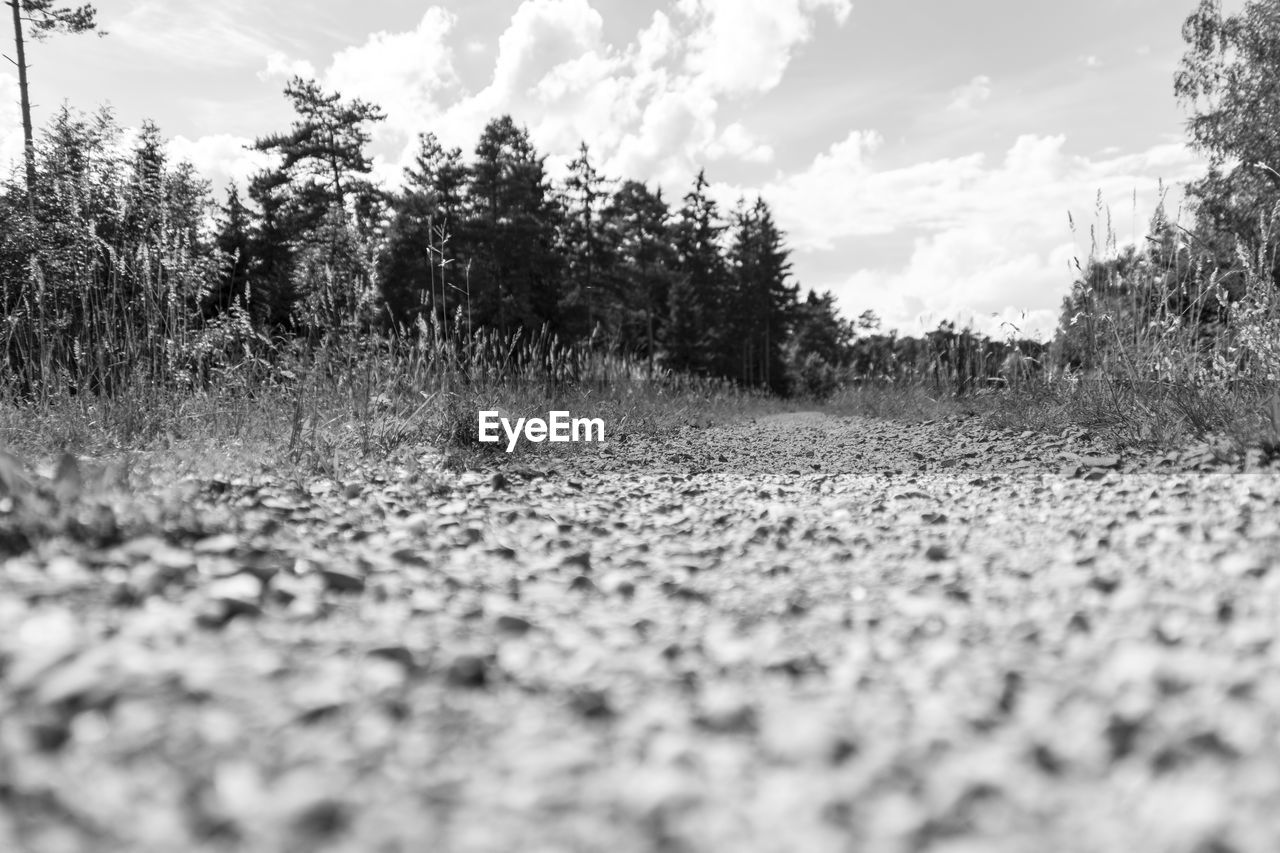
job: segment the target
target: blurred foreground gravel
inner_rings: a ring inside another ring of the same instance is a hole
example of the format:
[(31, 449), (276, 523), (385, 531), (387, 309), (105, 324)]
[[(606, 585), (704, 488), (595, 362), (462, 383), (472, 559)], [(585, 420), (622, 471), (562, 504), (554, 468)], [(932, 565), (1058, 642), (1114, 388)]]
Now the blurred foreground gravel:
[(971, 851), (1277, 851), (1280, 841), (1280, 472), (1256, 463), (1221, 465), (1199, 450), (1158, 459), (1108, 456), (1077, 431), (1054, 437), (989, 432), (966, 420), (913, 425), (802, 414), (621, 443), (559, 459), (493, 457), (493, 469), (445, 476), (429, 462), (371, 469), (357, 478), (186, 480), (146, 496), (92, 488), (88, 471), (0, 473), (0, 794), (0, 850), (9, 851)]

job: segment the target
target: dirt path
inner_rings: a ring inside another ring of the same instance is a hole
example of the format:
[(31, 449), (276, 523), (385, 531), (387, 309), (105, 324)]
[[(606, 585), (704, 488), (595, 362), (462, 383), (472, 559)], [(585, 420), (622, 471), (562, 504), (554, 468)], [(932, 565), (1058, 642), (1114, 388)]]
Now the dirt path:
[(1194, 458), (1158, 462), (1107, 458), (1084, 438), (987, 433), (968, 421), (913, 426), (802, 414), (607, 446), (592, 454), (465, 474), (444, 486), (424, 472), (384, 470), (361, 482), (192, 482), (116, 534), (87, 497), (0, 573), (0, 848), (5, 850), (878, 851), (1271, 851), (1280, 848), (1280, 644), (1280, 476), (1273, 470), (1231, 472)]

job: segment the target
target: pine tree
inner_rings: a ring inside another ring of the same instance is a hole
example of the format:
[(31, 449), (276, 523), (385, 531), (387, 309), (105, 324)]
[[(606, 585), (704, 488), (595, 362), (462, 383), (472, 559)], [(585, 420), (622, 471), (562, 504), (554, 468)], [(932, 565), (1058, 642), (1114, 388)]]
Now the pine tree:
[(766, 387), (779, 395), (787, 392), (787, 381), (783, 351), (794, 319), (798, 287), (789, 284), (791, 267), (781, 233), (774, 222), (771, 211), (763, 199), (758, 198), (752, 207), (738, 212), (733, 244), (730, 253), (733, 279), (723, 323), (731, 333), (729, 340), (736, 345), (727, 373), (743, 384)]
[[(840, 316), (835, 304), (835, 296), (829, 292), (819, 295), (811, 289), (806, 298), (795, 306), (793, 329), (785, 349), (788, 381), (787, 393), (801, 394), (820, 399), (835, 391), (854, 362), (857, 327)], [(869, 333), (880, 323), (871, 311), (865, 311), (860, 319), (858, 326)], [(862, 369), (863, 375), (874, 372), (875, 356), (868, 341), (865, 349)]]
[(128, 191), (125, 201), (126, 207), (126, 228), (143, 242), (157, 243), (160, 239), (161, 219), (164, 212), (164, 177), (166, 166), (165, 142), (156, 124), (148, 120), (143, 123), (134, 147)]
[(569, 173), (564, 186), (564, 222), (562, 240), (566, 262), (561, 308), (568, 337), (579, 339), (593, 336), (598, 326), (603, 325), (607, 336), (616, 337), (620, 316), (609, 308), (616, 307), (617, 283), (617, 247), (613, 244), (611, 231), (604, 226), (604, 210), (610, 199), (609, 185), (615, 183), (601, 175), (591, 161), (589, 149), (585, 142), (580, 145), (578, 156), (569, 165)]
[(726, 227), (720, 220), (717, 204), (707, 194), (708, 185), (704, 172), (699, 171), (693, 188), (685, 197), (674, 231), (674, 246), (677, 257), (677, 275), (670, 290), (670, 311), (665, 343), (668, 365), (676, 370), (700, 373), (722, 374), (727, 361), (723, 345), (729, 334), (725, 326), (725, 306), (729, 283), (729, 275), (719, 240)]
[(848, 365), (852, 356), (852, 348), (859, 327), (869, 333), (878, 327), (879, 322), (872, 311), (864, 311), (857, 325), (841, 317), (835, 302), (835, 295), (828, 291), (820, 295), (813, 290), (809, 290), (805, 299), (796, 305), (793, 331), (790, 339), (797, 353), (802, 357), (811, 354), (834, 366), (843, 367)]
[(251, 237), (251, 213), (241, 200), (237, 186), (232, 181), (227, 188), (227, 201), (220, 211), (221, 215), (215, 238), (215, 247), (221, 256), (222, 264), (215, 286), (211, 288), (202, 307), (205, 318), (227, 312), (236, 301), (246, 299), (246, 292), (252, 260)]
[(275, 329), (289, 329), (293, 327), (293, 310), (299, 296), (294, 277), (294, 237), (299, 231), (294, 217), (288, 176), (278, 169), (266, 169), (249, 180), (248, 196), (257, 208), (250, 237), (251, 274), (250, 279), (254, 295), (253, 311), (255, 320)]
[(278, 163), (255, 177), (249, 194), (259, 205), (262, 218), (257, 255), (264, 265), (263, 278), (271, 322), (292, 326), (296, 309), (306, 308), (305, 325), (316, 332), (362, 322), (361, 314), (369, 309), (375, 230), (383, 205), (382, 194), (369, 178), (373, 164), (364, 150), (371, 139), (368, 125), (385, 119), (379, 107), (360, 100), (343, 101), (340, 94), (323, 92), (315, 81), (294, 77), (284, 90), (298, 116), (289, 132), (258, 138), (253, 147), (278, 155)]
[(604, 213), (605, 225), (610, 230), (619, 255), (619, 275), (623, 284), (616, 300), (623, 317), (619, 327), (622, 346), (644, 353), (652, 376), (658, 341), (663, 338), (669, 309), (669, 300), (676, 263), (670, 224), (671, 212), (659, 189), (654, 191), (638, 181), (628, 180), (615, 193)]
[(419, 151), (412, 166), (406, 169), (404, 190), (392, 200), (392, 219), (386, 247), (379, 260), (379, 283), (392, 323), (406, 328), (412, 325), (423, 310), (433, 306), (440, 329), (447, 331), (449, 324), (449, 306), (459, 302), (449, 297), (449, 286), (456, 269), (453, 258), (459, 244), (454, 234), (462, 216), (468, 172), (459, 148), (445, 150), (433, 133), (421, 135)]
[(290, 101), (297, 117), (289, 133), (268, 135), (255, 141), (256, 150), (277, 154), (280, 159), (278, 167), (297, 187), (298, 199), (304, 210), (306, 224), (314, 227), (330, 209), (349, 210), (348, 204), (358, 205), (364, 197), (377, 192), (368, 178), (373, 163), (364, 151), (371, 139), (368, 125), (384, 120), (385, 114), (376, 106), (360, 100), (344, 101), (339, 93), (325, 93), (315, 81), (296, 77), (286, 85), (285, 94)]
[(532, 333), (545, 325), (553, 332), (560, 331), (557, 289), (563, 263), (554, 249), (561, 211), (551, 195), (542, 156), (537, 154), (525, 129), (517, 127), (509, 115), (488, 123), (476, 148), (469, 187), (467, 217), (459, 230), (467, 255), (458, 258), (470, 272), (464, 283), (477, 325), (491, 326), (505, 334), (520, 329)]

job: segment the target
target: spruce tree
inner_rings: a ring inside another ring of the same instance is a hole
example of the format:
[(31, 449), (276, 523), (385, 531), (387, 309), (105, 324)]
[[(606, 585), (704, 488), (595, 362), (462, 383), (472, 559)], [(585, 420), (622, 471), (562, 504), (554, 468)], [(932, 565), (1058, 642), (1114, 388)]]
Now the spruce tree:
[(259, 137), (254, 148), (277, 155), (278, 162), (254, 178), (249, 195), (259, 204), (262, 220), (258, 238), (263, 244), (256, 253), (265, 266), (263, 276), (271, 322), (292, 325), (297, 309), (306, 309), (305, 326), (316, 332), (362, 322), (361, 313), (372, 308), (369, 290), (376, 222), (381, 218), (382, 194), (369, 178), (373, 165), (365, 150), (371, 138), (368, 126), (385, 118), (379, 107), (360, 100), (344, 101), (339, 93), (324, 92), (315, 81), (294, 77), (284, 89), (297, 115), (290, 132)]
[(753, 206), (738, 212), (732, 247), (730, 253), (733, 277), (724, 324), (731, 333), (730, 341), (736, 345), (736, 352), (727, 353), (730, 357), (728, 375), (747, 385), (766, 387), (776, 393), (787, 393), (787, 382), (783, 352), (795, 315), (798, 288), (789, 283), (791, 268), (783, 238), (773, 219), (771, 211), (763, 199), (758, 198)]
[(221, 258), (221, 267), (215, 286), (211, 288), (203, 306), (204, 315), (208, 317), (227, 312), (236, 301), (245, 299), (252, 259), (251, 238), (251, 213), (241, 200), (238, 187), (231, 181), (226, 189), (227, 201), (221, 209), (215, 240), (215, 246)]
[(612, 232), (612, 242), (617, 246), (619, 274), (622, 285), (616, 298), (622, 315), (619, 331), (623, 347), (644, 353), (651, 376), (657, 351), (657, 341), (663, 339), (670, 305), (669, 298), (677, 264), (671, 234), (671, 212), (659, 189), (654, 191), (638, 181), (626, 180), (614, 195), (604, 213), (605, 226)]
[(727, 361), (725, 345), (729, 335), (725, 313), (729, 282), (729, 274), (719, 240), (726, 227), (721, 221), (715, 201), (709, 197), (705, 173), (700, 171), (690, 192), (686, 194), (674, 230), (674, 246), (677, 258), (677, 274), (670, 291), (670, 311), (665, 343), (668, 365), (677, 370), (699, 373), (723, 374)]
[(566, 263), (561, 308), (567, 335), (575, 340), (592, 336), (601, 325), (608, 337), (615, 338), (620, 318), (616, 309), (617, 284), (616, 273), (617, 248), (612, 241), (613, 232), (604, 225), (604, 210), (609, 201), (609, 185), (614, 182), (600, 174), (591, 161), (589, 149), (585, 142), (580, 145), (578, 156), (569, 165), (569, 173), (564, 184), (564, 220), (562, 240)]
[(419, 148), (413, 165), (406, 169), (404, 188), (391, 202), (392, 216), (386, 245), (379, 261), (379, 284), (391, 323), (405, 329), (413, 326), (423, 311), (433, 311), (439, 328), (448, 332), (451, 306), (455, 309), (460, 300), (450, 296), (450, 286), (456, 273), (455, 253), (460, 247), (456, 232), (462, 216), (468, 172), (459, 148), (445, 150), (433, 133), (420, 135)]
[(555, 246), (560, 210), (551, 195), (543, 158), (536, 152), (526, 130), (517, 126), (509, 115), (488, 123), (476, 148), (467, 197), (467, 215), (459, 230), (467, 254), (458, 258), (468, 272), (462, 282), (476, 325), (490, 325), (505, 334), (516, 331), (535, 332), (546, 325), (552, 332), (559, 332), (558, 288), (562, 265)]

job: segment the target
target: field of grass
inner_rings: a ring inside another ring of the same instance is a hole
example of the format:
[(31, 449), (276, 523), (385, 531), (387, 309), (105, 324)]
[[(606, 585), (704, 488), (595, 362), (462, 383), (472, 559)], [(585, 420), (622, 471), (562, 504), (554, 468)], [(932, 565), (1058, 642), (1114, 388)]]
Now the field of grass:
[[(476, 415), (482, 409), (498, 409), (515, 417), (543, 415), (552, 408), (605, 419), (612, 437), (660, 432), (688, 423), (705, 424), (779, 411), (813, 409), (911, 422), (966, 415), (1014, 432), (1060, 433), (1065, 429), (1086, 430), (1114, 446), (1156, 451), (1207, 441), (1232, 458), (1280, 453), (1280, 298), (1271, 282), (1277, 244), (1271, 223), (1263, 221), (1261, 251), (1240, 251), (1230, 268), (1213, 267), (1169, 224), (1144, 252), (1116, 246), (1113, 236), (1093, 245), (1068, 298), (1058, 334), (1026, 375), (964, 381), (936, 350), (879, 353), (880, 362), (900, 365), (894, 379), (857, 374), (852, 367), (833, 371), (834, 390), (822, 397), (782, 399), (716, 379), (681, 375), (603, 346), (569, 346), (548, 335), (499, 335), (435, 322), (387, 336), (349, 325), (310, 338), (269, 338), (251, 322), (245, 304), (209, 324), (173, 311), (172, 300), (146, 298), (128, 311), (90, 286), (75, 335), (41, 336), (35, 326), (66, 321), (29, 312), (10, 331), (10, 360), (0, 394), (0, 446), (22, 458), (47, 461), (62, 453), (122, 460), (138, 453), (197, 466), (282, 466), (340, 479), (347, 467), (431, 448), (455, 471), (500, 450), (476, 441)], [(572, 446), (524, 445), (518, 454), (571, 453)]]

